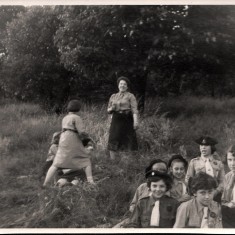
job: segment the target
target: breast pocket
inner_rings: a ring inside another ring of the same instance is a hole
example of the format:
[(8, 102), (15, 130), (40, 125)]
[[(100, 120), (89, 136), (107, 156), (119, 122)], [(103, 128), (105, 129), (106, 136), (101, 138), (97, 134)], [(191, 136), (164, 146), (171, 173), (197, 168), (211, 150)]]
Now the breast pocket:
[(195, 169), (196, 173), (201, 172), (205, 172), (205, 167), (203, 166), (196, 166)]
[(175, 209), (174, 205), (168, 204), (170, 205), (166, 205), (160, 215), (161, 227), (165, 228), (169, 228), (173, 227), (174, 223), (175, 223), (176, 213), (176, 207)]

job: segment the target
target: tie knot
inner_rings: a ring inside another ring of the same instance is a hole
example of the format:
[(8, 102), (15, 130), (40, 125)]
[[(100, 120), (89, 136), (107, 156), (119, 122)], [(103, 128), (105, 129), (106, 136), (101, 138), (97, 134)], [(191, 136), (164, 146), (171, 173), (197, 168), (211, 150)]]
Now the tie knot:
[(159, 200), (158, 200), (155, 202), (155, 206), (159, 204)]

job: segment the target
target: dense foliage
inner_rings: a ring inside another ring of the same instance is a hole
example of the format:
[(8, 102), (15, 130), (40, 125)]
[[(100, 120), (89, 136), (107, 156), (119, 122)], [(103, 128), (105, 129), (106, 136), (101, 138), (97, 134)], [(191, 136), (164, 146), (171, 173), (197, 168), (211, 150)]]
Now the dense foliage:
[(0, 84), (4, 95), (18, 98), (26, 101), (31, 100), (49, 106), (61, 105), (71, 96), (86, 97), (87, 100), (107, 99), (111, 93), (116, 91), (116, 77), (123, 75), (128, 76), (132, 82), (132, 91), (138, 96), (142, 108), (146, 94), (153, 96), (167, 96), (171, 94), (179, 95), (184, 94), (209, 95), (213, 96), (234, 95), (234, 66), (235, 6), (188, 6), (180, 5), (128, 6), (110, 5), (98, 6), (75, 6), (69, 5), (67, 6), (39, 6), (23, 7), (5, 6), (0, 7), (0, 11), (4, 12), (2, 22), (0, 26), (2, 30), (1, 37), (0, 71), (1, 75)]

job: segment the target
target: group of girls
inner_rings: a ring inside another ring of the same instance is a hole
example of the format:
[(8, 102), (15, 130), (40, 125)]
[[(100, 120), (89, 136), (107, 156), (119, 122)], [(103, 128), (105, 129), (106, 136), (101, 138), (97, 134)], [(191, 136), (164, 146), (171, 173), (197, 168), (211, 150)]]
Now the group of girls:
[(235, 212), (235, 145), (231, 146), (228, 150), (226, 157), (227, 164), (230, 170), (225, 176), (224, 165), (220, 159), (214, 155), (216, 140), (210, 137), (203, 136), (195, 141), (200, 147), (201, 156), (194, 158), (189, 162), (180, 155), (173, 155), (167, 163), (159, 159), (152, 161), (145, 171), (146, 182), (142, 184), (137, 188), (129, 209), (131, 215), (126, 219), (114, 227), (129, 227), (146, 228), (150, 227), (169, 228), (235, 228), (235, 222), (234, 218)]
[[(195, 141), (200, 147), (201, 156), (194, 158), (189, 162), (180, 155), (173, 155), (167, 164), (161, 160), (155, 160), (147, 167), (145, 172), (146, 182), (139, 186), (137, 189), (129, 209), (131, 216), (114, 227), (142, 227), (181, 228), (185, 227), (206, 228), (212, 227), (215, 228), (235, 228), (235, 223), (233, 217), (235, 213), (235, 146), (232, 146), (227, 153), (226, 159), (230, 172), (225, 175), (224, 165), (221, 160), (217, 158), (213, 155), (217, 141), (211, 137), (203, 136)], [(54, 177), (58, 169), (62, 169), (61, 178), (58, 182), (59, 186), (68, 183), (77, 185), (76, 176), (80, 175), (79, 171), (83, 170), (88, 183), (95, 184), (92, 174), (91, 162), (88, 149), (84, 146), (88, 145), (90, 139), (85, 132), (84, 126), (82, 120), (78, 114), (81, 107), (79, 100), (71, 100), (67, 106), (68, 114), (62, 119), (62, 131), (58, 135), (60, 139), (56, 147), (51, 149), (52, 154), (54, 150), (54, 155), (53, 160), (50, 155), (46, 166), (48, 169), (43, 186), (47, 187)], [(113, 160), (118, 159), (117, 150), (137, 150), (138, 148), (135, 130), (138, 128), (138, 116), (137, 103), (134, 95), (128, 92), (129, 80), (125, 77), (119, 77), (117, 84), (119, 89), (118, 93), (111, 96), (108, 106), (108, 113), (112, 114), (112, 118), (109, 136), (108, 147), (111, 159)]]

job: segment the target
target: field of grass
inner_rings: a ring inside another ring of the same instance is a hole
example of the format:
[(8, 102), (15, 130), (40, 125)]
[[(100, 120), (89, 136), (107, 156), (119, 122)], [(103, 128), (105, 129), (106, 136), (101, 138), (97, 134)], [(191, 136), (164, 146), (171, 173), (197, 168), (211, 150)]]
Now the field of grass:
[(235, 99), (222, 99), (218, 100), (207, 98), (183, 97), (178, 98), (147, 100), (145, 112), (140, 121), (140, 126), (137, 133), (140, 150), (134, 153), (122, 153), (119, 161), (114, 164), (109, 160), (106, 150), (110, 120), (106, 112), (106, 105), (84, 105), (81, 114), (87, 131), (97, 143), (97, 147), (92, 156), (93, 174), (98, 187), (93, 187), (86, 183), (82, 183), (75, 187), (53, 188), (45, 190), (41, 189), (42, 181), (38, 178), (46, 158), (52, 135), (56, 131), (60, 130), (61, 122), (64, 115), (58, 116), (54, 114), (48, 114), (37, 105), (22, 103), (0, 102), (0, 120), (1, 124), (0, 139), (0, 182), (1, 186), (0, 197), (0, 228), (88, 228), (111, 227), (121, 220), (126, 216), (130, 202), (138, 185), (144, 181), (144, 169), (152, 159), (157, 158), (168, 160), (172, 153), (180, 153), (189, 160), (198, 155), (198, 147), (193, 140), (201, 135), (210, 135), (216, 138), (219, 142), (217, 146), (217, 153), (223, 159), (228, 146), (235, 141)]

